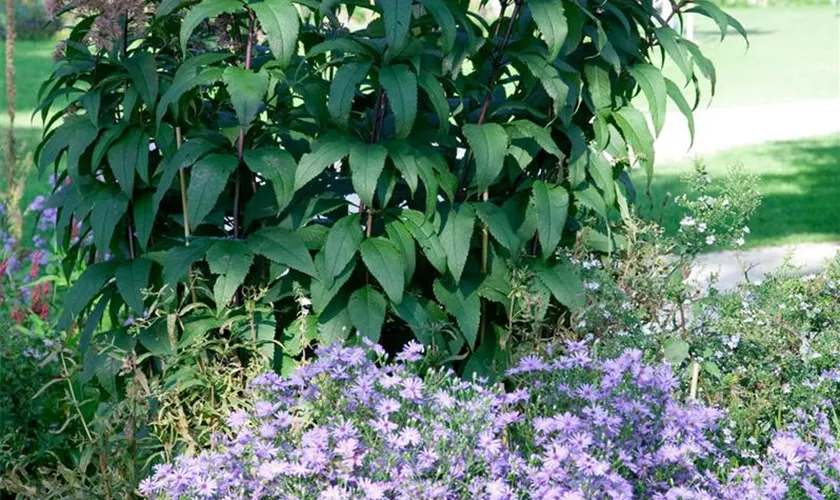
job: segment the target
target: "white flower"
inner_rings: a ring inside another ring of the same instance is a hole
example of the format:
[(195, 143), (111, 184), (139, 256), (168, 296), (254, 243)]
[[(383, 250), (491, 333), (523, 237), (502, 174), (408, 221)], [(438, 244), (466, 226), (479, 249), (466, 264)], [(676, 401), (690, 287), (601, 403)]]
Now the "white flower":
[(714, 245), (716, 240), (714, 235), (708, 235), (705, 240), (707, 245)]
[(741, 237), (735, 240), (736, 247), (737, 246), (739, 247), (744, 245), (745, 243), (745, 241), (743, 237)]
[(749, 227), (745, 226), (744, 226), (742, 230), (743, 233), (745, 234), (749, 234), (750, 232), (750, 231)]
[(694, 226), (696, 223), (695, 219), (691, 217), (686, 216), (680, 221), (680, 225), (684, 227), (687, 227)]
[(703, 233), (705, 232), (707, 228), (707, 225), (708, 224), (700, 222), (697, 227), (698, 231), (698, 232)]

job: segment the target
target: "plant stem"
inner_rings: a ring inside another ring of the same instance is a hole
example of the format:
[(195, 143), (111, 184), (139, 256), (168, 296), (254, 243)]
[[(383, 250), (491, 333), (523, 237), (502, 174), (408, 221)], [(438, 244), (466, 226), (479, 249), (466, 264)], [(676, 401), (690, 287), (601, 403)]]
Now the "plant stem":
[[(184, 168), (180, 168), (179, 171), (181, 198), (182, 210), (184, 229), (185, 246), (189, 246), (190, 242), (190, 228), (187, 199), (185, 173)], [(179, 151), (182, 146), (183, 141), (182, 130), (180, 126), (175, 127), (176, 143), (176, 147)]]
[[(483, 100), (480, 113), (477, 121), (477, 125), (484, 125), (492, 96), (493, 87), (503, 71), (504, 66), (503, 61), (504, 51), (510, 39), (514, 25), (521, 9), (522, 0), (515, 0), (512, 14), (507, 26), (503, 40), (497, 48), (494, 56), (493, 69), (486, 93)], [(489, 248), (489, 230), (486, 223), (482, 225), (481, 270), (482, 274), (487, 274)], [(485, 339), (487, 318), (487, 300), (482, 297), (479, 336), (482, 343)], [(482, 200), (486, 203), (489, 199), (489, 188), (485, 188), (482, 194)], [(459, 187), (464, 184), (467, 170), (466, 165), (459, 183)], [(496, 31), (501, 26), (501, 17)], [(505, 9), (502, 8), (502, 18)]]
[[(245, 133), (245, 129), (244, 125), (240, 124), (237, 149), (238, 157), (239, 162), (235, 174), (235, 191), (234, 195), (233, 226), (233, 234), (234, 238), (239, 238), (240, 234), (239, 220), (240, 216), (240, 195), (241, 189), (240, 172), (243, 159)], [(244, 68), (249, 71), (251, 67), (251, 55), (253, 44), (255, 17), (253, 11), (248, 10), (249, 20), (248, 34), (246, 48)]]
[[(126, 218), (127, 224), (127, 237), (129, 248), (130, 259), (134, 260), (136, 256), (134, 243), (133, 226), (131, 219), (131, 215), (133, 204), (129, 201)], [(128, 31), (128, 13), (126, 12), (122, 17), (122, 41), (121, 52), (123, 63), (127, 57)], [(127, 82), (124, 86), (124, 95), (127, 91)], [(130, 117), (124, 117), (128, 121)]]
[[(188, 211), (188, 203), (187, 199), (185, 173), (184, 168), (180, 168), (179, 171), (182, 211), (184, 227), (185, 246), (190, 246), (190, 227)], [(197, 295), (193, 281), (192, 272), (192, 265), (189, 269), (188, 285), (190, 292), (193, 305), (198, 302)], [(180, 126), (175, 127), (176, 141), (176, 147), (179, 151), (183, 142), (182, 130)]]

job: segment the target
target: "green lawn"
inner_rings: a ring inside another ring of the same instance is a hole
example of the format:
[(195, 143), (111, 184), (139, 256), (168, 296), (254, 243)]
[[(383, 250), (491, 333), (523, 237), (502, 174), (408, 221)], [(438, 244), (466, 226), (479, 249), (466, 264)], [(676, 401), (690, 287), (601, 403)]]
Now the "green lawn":
[[(749, 35), (750, 45), (748, 50), (742, 38), (731, 29), (725, 40), (720, 44), (717, 26), (712, 22), (701, 18), (696, 25), (695, 37), (704, 52), (715, 63), (718, 80), (717, 92), (712, 103), (713, 107), (745, 106), (802, 100), (840, 98), (840, 20), (837, 8), (826, 6), (760, 9), (756, 8), (728, 9), (730, 13), (743, 24)], [(666, 73), (677, 82), (682, 82), (676, 68), (666, 67)]]
[[(15, 134), (18, 157), (22, 158), (31, 155), (41, 138), (42, 125), (39, 117), (32, 118), (32, 113), (38, 104), (37, 94), (40, 86), (52, 71), (55, 63), (52, 58), (55, 43), (50, 41), (18, 41), (16, 45), (15, 64), (16, 97), (15, 101), (16, 107)], [(46, 176), (42, 179), (38, 177), (37, 171), (32, 171), (26, 184), (22, 204), (24, 208), (39, 194), (44, 194), (49, 192)], [(8, 126), (5, 71), (0, 76), (0, 140), (5, 143)], [(0, 40), (0, 51), (5, 52), (5, 43)], [(31, 224), (31, 216), (27, 222)]]
[[(840, 241), (840, 216), (838, 210), (840, 199), (840, 134), (825, 137), (783, 142), (774, 142), (739, 148), (705, 156), (702, 160), (714, 179), (723, 180), (727, 168), (740, 161), (747, 171), (759, 176), (758, 188), (763, 196), (763, 201), (750, 224), (751, 232), (746, 245), (752, 247), (807, 242)], [(685, 192), (681, 179), (692, 168), (690, 160), (673, 164), (661, 164), (656, 167), (651, 188), (653, 204), (646, 194), (640, 193), (639, 208), (642, 215), (662, 222), (669, 232), (674, 233), (683, 214), (671, 202), (675, 195)], [(633, 180), (642, 192), (645, 180), (642, 174), (636, 174)]]

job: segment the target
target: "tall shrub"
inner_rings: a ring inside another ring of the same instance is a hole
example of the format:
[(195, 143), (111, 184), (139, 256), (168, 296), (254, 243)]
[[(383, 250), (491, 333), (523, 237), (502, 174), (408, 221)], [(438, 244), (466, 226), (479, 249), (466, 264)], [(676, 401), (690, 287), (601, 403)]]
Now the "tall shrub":
[[(41, 89), (45, 134), (37, 153), (40, 167), (71, 179), (72, 189), (59, 191), (49, 203), (59, 208), (58, 235), (67, 253), (65, 269), (88, 265), (69, 295), (60, 328), (79, 327), (82, 346), (97, 345), (96, 327), (104, 318), (111, 331), (101, 339), (129, 350), (154, 352), (153, 333), (137, 341), (121, 326), (126, 316), (147, 317), (149, 331), (168, 331), (170, 344), (193, 325), (200, 335), (231, 335), (227, 315), (268, 305), (273, 314), (252, 314), (244, 334), (263, 346), (280, 370), (292, 369), (308, 342), (341, 339), (354, 330), (386, 345), (404, 342), (408, 332), (466, 372), (499, 373), (506, 365), (506, 325), (523, 305), (511, 299), (513, 285), (527, 287), (557, 314), (585, 306), (584, 290), (572, 267), (554, 252), (580, 238), (606, 253), (622, 246), (620, 226), (634, 192), (626, 171), (636, 164), (653, 174), (653, 142), (663, 125), (668, 99), (692, 122), (692, 105), (682, 94), (687, 88), (696, 106), (702, 89), (715, 90), (715, 69), (696, 44), (681, 37), (669, 23), (688, 10), (714, 19), (724, 36), (730, 26), (744, 34), (738, 22), (706, 0), (680, 1), (666, 20), (646, 1), (505, 0), (493, 16), (457, 0), (296, 1), (183, 0), (101, 2), (86, 0), (72, 6), (80, 20), (63, 46), (64, 59)], [(87, 349), (87, 373), (116, 373), (114, 362)], [(87, 237), (71, 241), (68, 227), (79, 220)], [(675, 67), (675, 80), (662, 75), (663, 59)], [(639, 93), (648, 101), (650, 120), (637, 107)], [(311, 312), (299, 315), (298, 304), (311, 302)]]

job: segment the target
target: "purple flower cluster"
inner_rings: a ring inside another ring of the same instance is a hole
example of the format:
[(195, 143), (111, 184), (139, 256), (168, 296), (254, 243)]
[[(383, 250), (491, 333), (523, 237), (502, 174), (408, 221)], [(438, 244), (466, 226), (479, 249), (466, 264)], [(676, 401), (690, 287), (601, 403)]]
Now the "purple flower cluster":
[(388, 499), (510, 498), (511, 485), (507, 478), (517, 476), (526, 464), (505, 445), (505, 428), (522, 417), (509, 409), (503, 391), (461, 380), (449, 371), (428, 371), (422, 380), (410, 367), (422, 353), (422, 347), (412, 342), (400, 356), (403, 361), (387, 365), (376, 363), (371, 357), (385, 358), (381, 348), (344, 347), (337, 344), (321, 349), (317, 358), (285, 380), (270, 372), (254, 380), (250, 389), (256, 400), (251, 413), (235, 412), (229, 416), (230, 436), (219, 437), (215, 449), (194, 458), (182, 457), (173, 465), (159, 465), (154, 475), (141, 483), (141, 491), (153, 498), (263, 498), (336, 500), (353, 498)]
[(650, 498), (655, 500), (784, 498), (788, 491), (802, 491), (802, 498), (830, 498), (818, 492), (836, 488), (839, 457), (826, 414), (802, 415), (802, 424), (776, 436), (764, 462), (732, 470), (730, 458), (738, 455), (728, 444), (723, 412), (700, 404), (683, 405), (672, 397), (677, 384), (669, 365), (645, 365), (639, 351), (630, 349), (617, 358), (600, 360), (583, 344), (571, 343), (558, 355), (528, 356), (509, 372), (513, 391), (462, 380), (450, 371), (427, 370), (422, 378), (416, 374), (423, 347), (412, 343), (389, 365), (380, 346), (346, 347), (337, 344), (320, 349), (318, 357), (286, 379), (268, 373), (254, 380), (249, 389), (254, 399), (252, 412), (236, 411), (228, 417), (229, 434), (216, 437), (213, 449), (195, 457), (180, 457), (172, 464), (157, 465), (154, 475), (144, 480), (139, 490), (149, 497), (161, 499), (247, 499), (264, 498), (333, 500), (348, 499), (541, 499), (554, 500)]
[(704, 482), (703, 473), (697, 464), (718, 459), (723, 441), (720, 423), (723, 415), (719, 410), (700, 405), (682, 405), (671, 396), (678, 384), (669, 365), (650, 366), (643, 363), (641, 350), (629, 349), (616, 359), (598, 360), (584, 343), (568, 342), (564, 354), (543, 359), (533, 356), (526, 357), (509, 373), (521, 387), (530, 387), (530, 397), (524, 406), (525, 424), (518, 426), (526, 437), (521, 442), (535, 444), (536, 448), (530, 450), (530, 465), (525, 478), (530, 498), (556, 499), (567, 498), (671, 498), (678, 487), (690, 492)]
[(764, 458), (757, 465), (733, 469), (727, 485), (723, 490), (727, 498), (780, 500), (787, 498), (806, 498), (816, 500), (840, 498), (840, 448), (836, 439), (837, 425), (832, 403), (826, 400), (821, 407), (814, 408), (809, 412), (797, 410), (795, 420), (786, 429), (775, 434)]

